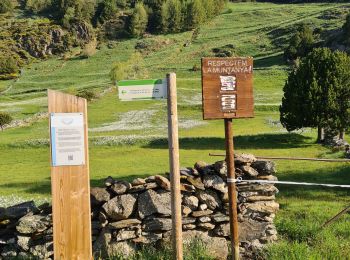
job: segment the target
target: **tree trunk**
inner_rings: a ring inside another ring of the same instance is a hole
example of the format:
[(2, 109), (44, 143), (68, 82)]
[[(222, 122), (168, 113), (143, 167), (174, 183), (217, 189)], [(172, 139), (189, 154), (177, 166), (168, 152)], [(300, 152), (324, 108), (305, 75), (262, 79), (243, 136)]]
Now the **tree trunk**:
[(344, 129), (342, 129), (339, 134), (339, 139), (344, 140), (345, 134), (345, 133)]
[(318, 132), (317, 141), (318, 143), (322, 143), (324, 140), (324, 128), (323, 128), (320, 126), (318, 126)]

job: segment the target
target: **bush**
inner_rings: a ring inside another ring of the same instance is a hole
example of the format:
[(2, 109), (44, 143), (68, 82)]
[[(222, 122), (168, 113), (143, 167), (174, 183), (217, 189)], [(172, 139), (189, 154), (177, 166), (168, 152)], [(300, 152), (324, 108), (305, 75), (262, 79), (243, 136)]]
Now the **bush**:
[(0, 56), (0, 75), (17, 74), (18, 72), (18, 67), (16, 61), (11, 57), (6, 57), (2, 56), (1, 58)]
[(94, 55), (95, 55), (96, 52), (97, 42), (96, 38), (94, 39), (90, 42), (86, 44), (82, 52), (81, 57), (84, 58), (88, 58)]
[(25, 8), (29, 11), (33, 12), (34, 13), (39, 13), (44, 11), (50, 8), (51, 8), (52, 4), (52, 0), (26, 0), (26, 3)]
[(0, 3), (0, 13), (4, 13), (11, 12), (13, 9), (13, 5), (11, 0), (1, 0)]
[(82, 90), (78, 92), (77, 96), (83, 98), (84, 98), (88, 101), (91, 101), (97, 98), (97, 93), (96, 95), (95, 91), (91, 90), (85, 90), (87, 89), (83, 90)]
[(12, 122), (13, 119), (10, 114), (9, 114), (5, 112), (0, 112), (0, 127), (3, 131), (3, 127), (8, 124)]

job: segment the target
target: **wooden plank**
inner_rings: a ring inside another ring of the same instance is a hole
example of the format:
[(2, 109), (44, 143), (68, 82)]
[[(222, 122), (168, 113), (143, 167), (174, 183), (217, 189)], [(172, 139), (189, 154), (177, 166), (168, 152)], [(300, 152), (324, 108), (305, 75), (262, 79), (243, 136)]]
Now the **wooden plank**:
[(171, 197), (172, 219), (172, 232), (173, 254), (173, 259), (178, 260), (183, 260), (182, 228), (181, 203), (180, 176), (179, 149), (178, 128), (177, 102), (176, 81), (176, 73), (171, 73), (167, 75), (168, 95), (168, 130), (169, 150), (169, 154), (171, 186)]
[[(239, 243), (238, 222), (237, 201), (237, 197), (236, 184), (233, 182), (228, 182), (229, 207), (230, 224), (231, 238), (231, 245), (232, 259), (237, 260), (239, 259)], [(225, 119), (225, 129), (226, 151), (227, 173), (229, 179), (235, 179), (234, 153), (232, 125), (232, 119)]]
[[(241, 118), (254, 117), (253, 82), (253, 58), (249, 57), (248, 58), (242, 57), (235, 57), (231, 58), (202, 58), (202, 88), (203, 110), (203, 119)], [(220, 76), (232, 76), (236, 78), (236, 88), (233, 90), (223, 90), (221, 86)], [(229, 111), (225, 110), (222, 105), (222, 98), (224, 95), (235, 96), (236, 104), (236, 108)]]
[(64, 260), (71, 260), (80, 259), (78, 260), (92, 259), (91, 222), (90, 193), (89, 160), (88, 152), (87, 115), (87, 103), (85, 99), (51, 90), (48, 90), (48, 109), (49, 113), (83, 113), (84, 117), (85, 165), (77, 166), (65, 166), (51, 167), (52, 202), (53, 218), (53, 229), (54, 251), (55, 259)]

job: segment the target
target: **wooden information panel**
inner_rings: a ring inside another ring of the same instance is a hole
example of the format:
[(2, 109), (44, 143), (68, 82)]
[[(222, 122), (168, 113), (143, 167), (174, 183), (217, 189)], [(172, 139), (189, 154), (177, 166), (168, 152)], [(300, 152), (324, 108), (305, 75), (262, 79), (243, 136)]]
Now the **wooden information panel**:
[[(80, 160), (79, 164), (55, 164), (51, 157), (51, 177), (52, 193), (53, 227), (54, 255), (56, 260), (87, 260), (92, 259), (91, 224), (89, 163), (88, 152), (87, 117), (87, 104), (85, 99), (62, 93), (56, 91), (48, 90), (48, 109), (51, 114), (50, 119), (51, 136), (54, 128), (58, 125), (52, 121), (53, 117), (62, 116), (64, 121), (65, 116), (76, 118), (77, 122), (75, 128), (70, 127), (67, 131), (63, 128), (58, 129), (57, 134), (66, 139), (68, 143), (71, 138), (77, 139), (81, 132), (85, 151), (83, 154), (85, 160)], [(57, 149), (73, 149), (66, 145), (55, 144), (59, 147), (53, 147), (54, 143), (51, 141), (51, 151), (53, 152)], [(84, 130), (79, 132), (80, 124)], [(65, 136), (63, 134), (75, 135), (70, 137)], [(79, 113), (83, 117), (79, 121)], [(64, 166), (52, 166), (54, 165), (66, 165)], [(70, 160), (75, 158), (67, 158)]]
[(254, 117), (253, 80), (253, 58), (234, 57), (232, 58), (202, 58), (202, 88), (203, 110), (203, 119), (222, 119), (237, 118)]

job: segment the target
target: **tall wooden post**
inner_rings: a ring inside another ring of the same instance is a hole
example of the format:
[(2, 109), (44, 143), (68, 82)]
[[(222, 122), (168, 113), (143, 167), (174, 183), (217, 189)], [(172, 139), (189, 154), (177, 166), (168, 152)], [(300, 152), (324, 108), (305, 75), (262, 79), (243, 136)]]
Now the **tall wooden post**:
[(172, 232), (173, 254), (173, 258), (177, 260), (183, 260), (182, 228), (181, 203), (180, 177), (179, 156), (178, 126), (177, 103), (176, 80), (176, 73), (167, 74), (168, 98), (168, 126), (169, 148), (170, 173), (171, 181), (171, 197), (172, 219)]
[[(234, 182), (228, 181), (229, 207), (230, 223), (231, 239), (232, 259), (237, 260), (239, 259), (239, 243), (238, 228), (237, 205), (237, 197), (236, 186)], [(226, 150), (226, 155), (227, 169), (228, 179), (232, 180), (235, 179), (234, 153), (233, 139), (232, 124), (232, 119), (225, 119), (225, 128)]]
[(88, 148), (87, 121), (87, 104), (85, 99), (80, 98), (55, 91), (48, 90), (48, 109), (49, 113), (82, 113), (84, 118), (85, 163), (83, 165), (69, 166), (51, 166), (52, 201), (53, 219), (53, 227), (54, 255), (56, 260), (83, 260), (92, 259), (91, 224), (89, 163)]

